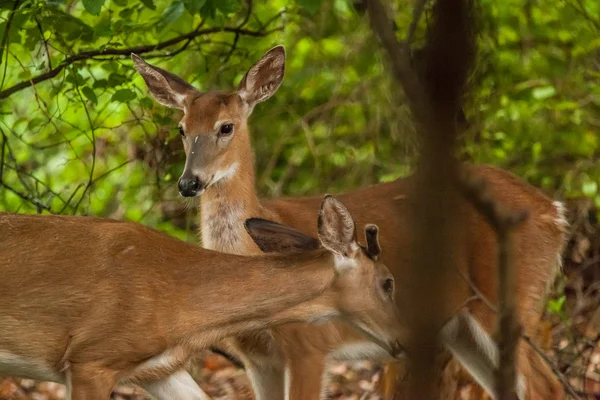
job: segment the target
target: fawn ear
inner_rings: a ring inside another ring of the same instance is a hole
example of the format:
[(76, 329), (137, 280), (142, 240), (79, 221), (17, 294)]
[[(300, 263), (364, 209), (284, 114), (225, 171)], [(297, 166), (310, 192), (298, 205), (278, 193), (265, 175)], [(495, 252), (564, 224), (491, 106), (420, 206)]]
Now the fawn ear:
[(160, 103), (168, 107), (174, 108), (183, 109), (185, 99), (187, 95), (198, 91), (184, 80), (176, 75), (162, 69), (149, 64), (138, 56), (132, 53), (131, 56), (135, 68), (142, 76), (154, 98)]
[(318, 240), (302, 233), (292, 228), (265, 219), (257, 218), (250, 218), (245, 221), (245, 226), (246, 230), (261, 250), (266, 253), (276, 253), (289, 254), (298, 253), (319, 248), (320, 244)]
[(367, 253), (373, 260), (377, 260), (381, 253), (381, 248), (379, 244), (379, 240), (378, 233), (379, 231), (377, 226), (373, 224), (368, 224), (365, 228), (365, 236), (367, 244)]
[(272, 96), (280, 86), (284, 76), (285, 64), (285, 51), (284, 47), (280, 45), (275, 47), (270, 50), (252, 67), (248, 71), (240, 83), (237, 89), (239, 95), (248, 105), (251, 111), (257, 103), (267, 100)]
[(354, 221), (348, 210), (342, 202), (330, 195), (326, 195), (322, 203), (318, 221), (318, 235), (321, 242), (324, 247), (344, 259), (354, 259), (358, 254), (360, 248), (356, 240), (356, 231)]

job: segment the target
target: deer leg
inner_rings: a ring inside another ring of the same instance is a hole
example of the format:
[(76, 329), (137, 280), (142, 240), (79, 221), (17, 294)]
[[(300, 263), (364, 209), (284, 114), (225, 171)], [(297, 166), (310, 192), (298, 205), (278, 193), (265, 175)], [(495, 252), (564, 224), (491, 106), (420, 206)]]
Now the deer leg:
[(319, 400), (324, 393), (326, 377), (324, 373), (325, 369), (326, 354), (314, 351), (303, 353), (297, 352), (294, 356), (286, 357), (287, 366), (286, 367), (286, 400)]
[(251, 384), (256, 400), (284, 400), (284, 382), (285, 372), (283, 356), (277, 344), (273, 339), (269, 332), (261, 332), (251, 336), (225, 340), (225, 348), (240, 359), (244, 365), (247, 374)]
[(183, 400), (211, 400), (211, 398), (202, 390), (191, 376), (186, 370), (181, 370), (165, 378), (156, 381), (139, 383), (139, 386), (151, 395), (158, 400), (168, 400), (172, 399)]
[(377, 389), (383, 400), (392, 400), (396, 399), (396, 394), (401, 384), (405, 381), (406, 373), (406, 365), (399, 362), (393, 362), (385, 365), (382, 374), (381, 379), (378, 385)]
[(564, 400), (566, 396), (564, 388), (551, 368), (547, 363), (534, 349), (530, 348), (528, 344), (522, 342), (520, 348), (520, 356), (527, 359), (530, 369), (527, 382), (529, 395), (531, 400)]

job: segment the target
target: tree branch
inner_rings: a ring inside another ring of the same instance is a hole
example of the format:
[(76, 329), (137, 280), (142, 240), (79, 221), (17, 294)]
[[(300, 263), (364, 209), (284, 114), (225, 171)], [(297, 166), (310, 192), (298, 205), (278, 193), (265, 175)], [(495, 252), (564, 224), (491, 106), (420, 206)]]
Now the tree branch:
[(497, 204), (483, 179), (468, 175), (461, 181), (461, 187), (465, 196), (486, 219), (496, 233), (498, 240), (498, 313), (499, 321), (496, 336), (499, 349), (499, 367), (496, 373), (496, 395), (499, 400), (509, 400), (518, 399), (515, 393), (516, 383), (516, 356), (522, 329), (517, 318), (516, 307), (516, 275), (513, 263), (513, 231), (528, 218), (528, 211), (511, 211)]
[(233, 33), (239, 35), (258, 37), (266, 36), (272, 33), (283, 30), (283, 27), (273, 28), (275, 29), (254, 31), (246, 29), (227, 27), (221, 28), (209, 28), (201, 30), (195, 30), (160, 43), (149, 45), (145, 45), (119, 49), (113, 48), (99, 50), (85, 51), (67, 58), (59, 65), (47, 72), (38, 75), (28, 80), (16, 84), (0, 92), (0, 100), (6, 98), (15, 93), (28, 87), (53, 78), (59, 74), (62, 70), (76, 62), (91, 59), (100, 56), (128, 56), (132, 53), (141, 54), (163, 49), (179, 43), (183, 41), (190, 40), (198, 36), (223, 32)]
[(411, 23), (404, 44), (397, 40), (393, 22), (379, 0), (365, 0), (372, 29), (377, 35), (390, 60), (393, 76), (403, 89), (415, 121), (420, 142), (421, 155), (410, 196), (415, 197), (410, 214), (412, 219), (411, 250), (414, 260), (408, 269), (405, 279), (411, 282), (408, 295), (412, 306), (400, 305), (408, 316), (412, 339), (409, 345), (413, 357), (412, 372), (407, 398), (432, 399), (439, 397), (437, 385), (432, 385), (440, 371), (436, 366), (436, 359), (439, 351), (438, 332), (448, 315), (455, 311), (446, 299), (447, 288), (451, 273), (457, 269), (458, 246), (457, 239), (462, 236), (462, 224), (459, 209), (459, 193), (454, 185), (458, 178), (458, 163), (453, 153), (458, 131), (455, 122), (475, 53), (475, 43), (472, 33), (473, 19), (470, 11), (472, 4), (470, 0), (438, 0), (433, 8), (431, 22), (428, 27), (426, 44), (424, 48), (424, 73), (418, 73), (412, 66), (408, 41), (412, 39), (424, 6), (425, 0), (416, 1)]

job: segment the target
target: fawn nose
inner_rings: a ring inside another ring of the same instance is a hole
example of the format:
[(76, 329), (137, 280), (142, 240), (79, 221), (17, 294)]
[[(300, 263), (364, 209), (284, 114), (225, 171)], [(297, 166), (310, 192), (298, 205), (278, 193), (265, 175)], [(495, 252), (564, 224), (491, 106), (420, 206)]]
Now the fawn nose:
[(179, 179), (178, 185), (179, 191), (182, 196), (187, 197), (193, 197), (197, 195), (203, 188), (198, 178), (194, 176), (190, 177), (183, 177)]

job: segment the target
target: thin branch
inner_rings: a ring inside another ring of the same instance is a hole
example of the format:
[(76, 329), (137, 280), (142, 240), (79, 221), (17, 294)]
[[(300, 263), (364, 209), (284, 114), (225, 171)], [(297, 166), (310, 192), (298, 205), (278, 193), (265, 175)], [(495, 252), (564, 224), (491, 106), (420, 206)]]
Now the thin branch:
[(561, 382), (566, 391), (576, 400), (581, 399), (577, 392), (568, 381), (567, 379), (544, 352), (526, 335), (523, 335), (523, 340), (543, 359), (552, 370), (553, 372)]
[(52, 209), (48, 206), (42, 203), (37, 199), (29, 195), (21, 193), (12, 187), (8, 185), (4, 182), (0, 180), (0, 186), (2, 186), (25, 201), (29, 202), (34, 205), (35, 205), (38, 210), (42, 209), (48, 211), (52, 213)]
[(100, 50), (85, 51), (67, 58), (59, 65), (47, 72), (38, 75), (28, 80), (16, 84), (0, 92), (0, 99), (4, 99), (15, 93), (28, 87), (53, 78), (59, 74), (62, 70), (76, 62), (95, 58), (101, 56), (128, 56), (132, 53), (141, 54), (163, 49), (187, 40), (190, 40), (202, 35), (224, 32), (247, 36), (258, 37), (266, 36), (272, 33), (283, 30), (283, 26), (267, 30), (254, 31), (245, 29), (228, 27), (222, 28), (209, 28), (201, 30), (195, 30), (163, 42), (151, 45), (145, 45), (126, 48), (111, 48)]
[[(389, 55), (394, 75), (402, 87), (409, 101), (411, 110), (417, 123), (427, 123), (427, 121), (435, 121), (435, 115), (431, 109), (431, 103), (427, 94), (416, 72), (411, 66), (409, 55), (405, 47), (398, 42), (392, 22), (388, 16), (386, 11), (382, 5), (378, 0), (366, 0), (367, 6), (373, 31), (377, 33), (384, 48)], [(419, 21), (411, 23), (411, 25), (417, 25)]]
[(0, 91), (4, 84), (7, 72), (8, 58), (9, 57), (8, 52), (9, 40), (11, 25), (15, 14), (20, 4), (21, 0), (16, 0), (13, 6), (13, 8), (8, 18), (6, 26), (2, 43), (0, 45), (0, 65), (2, 64), (4, 52), (6, 52), (6, 59), (2, 79), (0, 83)]
[(44, 37), (44, 32), (41, 23), (37, 17), (36, 16), (35, 21), (37, 26), (40, 33), (40, 36), (44, 45), (45, 50), (46, 54), (47, 64), (47, 68), (52, 71), (52, 66), (50, 53), (49, 49), (48, 42)]
[(0, 127), (0, 132), (2, 136), (2, 146), (0, 150), (0, 184), (3, 180), (4, 166), (5, 151), (6, 147), (7, 138), (3, 130)]
[(512, 211), (500, 206), (494, 199), (484, 180), (467, 174), (461, 183), (461, 188), (465, 196), (486, 219), (493, 229), (498, 239), (498, 312), (499, 321), (496, 335), (499, 348), (499, 367), (496, 373), (496, 397), (501, 400), (516, 399), (516, 355), (522, 329), (517, 318), (516, 307), (516, 275), (513, 263), (513, 231), (528, 218), (528, 211)]
[(79, 206), (83, 200), (86, 193), (91, 187), (93, 184), (94, 180), (93, 176), (94, 174), (96, 162), (96, 149), (95, 132), (95, 128), (86, 103), (81, 93), (77, 80), (75, 80), (75, 90), (80, 100), (85, 112), (88, 122), (90, 128), (91, 136), (90, 140), (92, 145), (92, 163), (87, 184), (84, 188), (79, 200), (73, 208), (73, 214), (76, 213)]
[(409, 47), (413, 40), (415, 32), (422, 15), (424, 11), (425, 5), (427, 4), (427, 0), (419, 0), (413, 8), (412, 20), (405, 40), (406, 51), (408, 51)]

